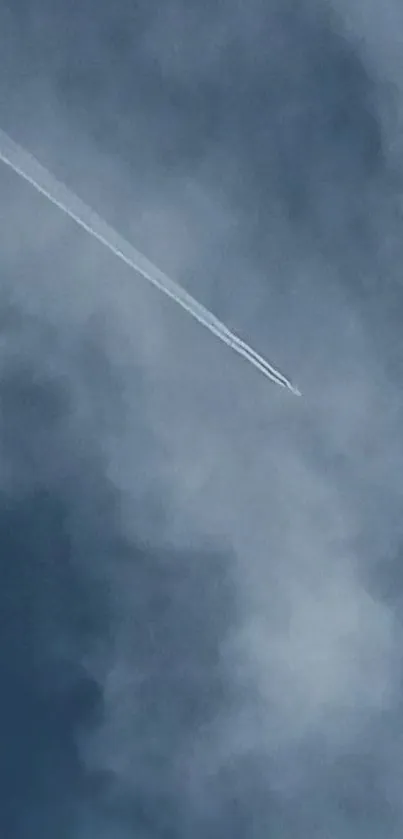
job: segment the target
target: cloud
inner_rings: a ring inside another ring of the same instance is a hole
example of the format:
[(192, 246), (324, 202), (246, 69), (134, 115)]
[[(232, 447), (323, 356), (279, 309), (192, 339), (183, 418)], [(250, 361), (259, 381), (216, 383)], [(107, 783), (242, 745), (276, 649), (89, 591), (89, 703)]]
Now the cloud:
[(400, 306), (396, 168), (383, 76), (400, 81), (396, 62), (387, 62), (388, 24), (382, 12), (382, 34), (359, 6), (330, 8), (313, 4), (191, 5), (82, 6), (67, 22), (60, 6), (37, 1), (28, 15), (23, 5), (0, 10), (6, 71), (0, 89), (6, 127), (164, 267), (299, 381), (306, 397), (297, 404), (266, 385), (62, 219), (7, 172), (1, 171), (0, 552), (1, 671), (0, 723), (2, 731), (0, 814), (4, 836), (20, 839), (35, 832), (76, 838), (143, 836), (304, 836), (401, 835), (402, 814), (397, 782), (401, 760), (400, 723), (401, 481)]

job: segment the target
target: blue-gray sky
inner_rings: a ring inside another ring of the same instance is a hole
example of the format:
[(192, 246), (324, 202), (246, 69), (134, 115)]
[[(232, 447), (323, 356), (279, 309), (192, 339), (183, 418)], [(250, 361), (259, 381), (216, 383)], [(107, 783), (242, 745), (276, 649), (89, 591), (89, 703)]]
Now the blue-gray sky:
[(62, 2), (0, 0), (0, 124), (145, 252), (296, 381), (305, 394), (299, 401), (270, 385), (92, 241), (6, 169), (0, 169), (0, 575), (0, 834), (8, 839), (128, 839), (202, 839), (398, 838), (402, 833), (401, 650), (403, 453), (402, 446), (401, 136), (403, 84), (400, 47), (403, 23), (398, 3), (329, 0), (226, 2)]

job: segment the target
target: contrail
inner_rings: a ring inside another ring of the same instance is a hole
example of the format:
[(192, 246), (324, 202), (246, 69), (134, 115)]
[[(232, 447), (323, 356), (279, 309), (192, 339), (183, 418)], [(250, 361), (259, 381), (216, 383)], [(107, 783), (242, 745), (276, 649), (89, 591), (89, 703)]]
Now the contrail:
[(282, 374), (229, 329), (205, 307), (156, 267), (63, 184), (59, 181), (30, 154), (10, 138), (5, 132), (0, 129), (0, 159), (37, 190), (119, 258), (179, 305), (212, 333), (255, 367), (273, 382), (288, 389), (296, 395), (300, 395), (300, 391)]

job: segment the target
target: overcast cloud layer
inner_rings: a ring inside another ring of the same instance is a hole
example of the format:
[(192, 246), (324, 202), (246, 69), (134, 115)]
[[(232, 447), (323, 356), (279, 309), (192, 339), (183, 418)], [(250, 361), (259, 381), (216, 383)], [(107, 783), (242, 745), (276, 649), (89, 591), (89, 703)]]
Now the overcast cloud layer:
[(150, 257), (297, 383), (305, 395), (300, 401), (273, 387), (5, 169), (0, 166), (0, 835), (12, 839), (202, 839), (351, 839), (400, 839), (402, 832), (402, 514), (403, 510), (401, 217), (403, 80), (401, 49), (403, 22), (399, 3), (292, 0), (157, 3), (153, 0), (66, 3), (44, 0), (0, 0), (0, 124)]

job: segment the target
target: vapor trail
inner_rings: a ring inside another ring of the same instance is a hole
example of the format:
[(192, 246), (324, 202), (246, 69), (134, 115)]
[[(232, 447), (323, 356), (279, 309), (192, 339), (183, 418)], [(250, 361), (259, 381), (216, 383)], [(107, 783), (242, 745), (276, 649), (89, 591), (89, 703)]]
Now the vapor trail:
[(90, 234), (104, 245), (120, 259), (173, 300), (222, 341), (247, 360), (273, 382), (292, 391), (295, 395), (300, 395), (299, 390), (283, 375), (230, 330), (206, 308), (156, 267), (64, 185), (60, 182), (29, 153), (11, 139), (5, 132), (0, 129), (0, 159)]

